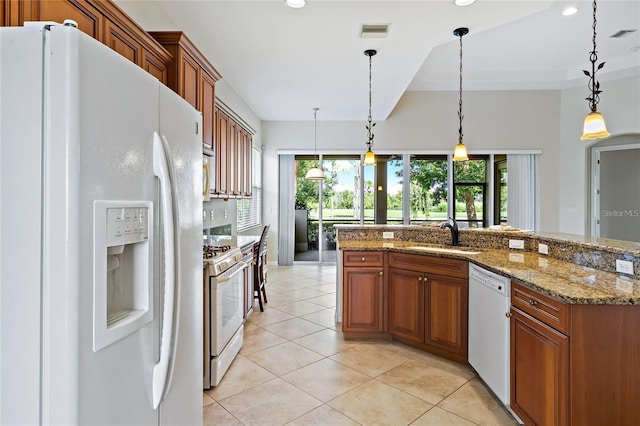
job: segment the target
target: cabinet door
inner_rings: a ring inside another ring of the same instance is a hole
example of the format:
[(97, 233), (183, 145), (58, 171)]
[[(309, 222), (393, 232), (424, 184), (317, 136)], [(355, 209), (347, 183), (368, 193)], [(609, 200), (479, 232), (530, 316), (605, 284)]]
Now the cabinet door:
[(467, 352), (468, 310), (468, 279), (450, 278), (426, 274), (426, 282), (427, 293), (426, 298), (427, 314), (425, 342), (429, 345), (443, 349), (450, 353), (462, 354), (466, 360)]
[(25, 21), (52, 21), (61, 23), (66, 19), (72, 19), (78, 23), (78, 28), (85, 33), (96, 39), (101, 39), (102, 14), (92, 6), (85, 0), (48, 0), (46, 1), (12, 1), (8, 2), (10, 8), (5, 18), (7, 25), (16, 26), (22, 26)]
[(215, 125), (214, 116), (215, 94), (215, 81), (205, 72), (200, 72), (200, 105), (198, 109), (202, 114), (202, 121), (203, 152), (214, 156), (214, 129)]
[(215, 110), (216, 118), (216, 124), (215, 126), (216, 136), (214, 140), (215, 160), (215, 171), (214, 192), (216, 196), (223, 198), (228, 198), (229, 192), (227, 157), (228, 157), (229, 117), (223, 112), (218, 109)]
[(199, 107), (198, 97), (199, 83), (199, 67), (195, 61), (187, 54), (183, 51), (179, 52), (178, 94), (191, 104), (194, 108), (198, 109)]
[(160, 59), (150, 51), (144, 50), (143, 49), (142, 68), (155, 77), (162, 83), (166, 85), (168, 84), (168, 63)]
[(342, 327), (344, 332), (384, 332), (383, 315), (383, 272), (382, 268), (343, 268), (343, 325)]
[(243, 195), (248, 198), (252, 198), (252, 164), (253, 166), (252, 151), (253, 146), (252, 143), (252, 136), (248, 133), (244, 131), (244, 143), (245, 147), (244, 152), (244, 191)]
[(141, 65), (142, 63), (141, 46), (128, 34), (108, 19), (105, 19), (105, 33), (103, 43), (112, 49), (136, 64)]
[(511, 326), (511, 407), (518, 416), (527, 424), (548, 425), (556, 425), (560, 426), (568, 424), (568, 384), (569, 338), (563, 334), (557, 331), (516, 308), (512, 308)]
[(417, 272), (390, 268), (388, 279), (388, 330), (390, 334), (403, 337), (416, 342), (422, 343), (424, 338), (424, 325), (425, 321), (424, 284), (425, 286), (424, 274)]

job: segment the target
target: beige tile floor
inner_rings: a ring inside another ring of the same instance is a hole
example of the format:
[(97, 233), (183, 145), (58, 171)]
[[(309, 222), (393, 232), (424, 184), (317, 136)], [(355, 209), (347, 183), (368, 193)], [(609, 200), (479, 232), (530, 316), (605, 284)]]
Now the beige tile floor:
[(395, 342), (344, 341), (339, 324), (334, 324), (335, 294), (335, 266), (301, 265), (282, 267), (269, 265), (267, 293), (269, 302), (262, 313), (257, 307), (245, 326), (244, 346), (218, 387), (203, 393), (204, 425), (479, 425), (513, 425), (517, 424), (470, 368)]

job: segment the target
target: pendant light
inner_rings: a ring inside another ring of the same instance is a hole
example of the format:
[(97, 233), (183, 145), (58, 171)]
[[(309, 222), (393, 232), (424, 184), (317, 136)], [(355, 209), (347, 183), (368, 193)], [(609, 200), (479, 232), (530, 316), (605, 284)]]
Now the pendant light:
[(593, 2), (593, 36), (592, 40), (593, 44), (593, 49), (590, 53), (589, 59), (592, 65), (591, 72), (583, 70), (584, 74), (589, 77), (588, 87), (592, 93), (586, 99), (590, 106), (590, 112), (584, 120), (583, 133), (580, 140), (593, 140), (610, 136), (610, 133), (607, 131), (603, 116), (597, 110), (597, 105), (599, 101), (599, 95), (601, 92), (599, 83), (596, 79), (596, 71), (602, 69), (606, 62), (602, 62), (596, 67), (597, 58), (596, 39), (596, 12), (597, 6), (595, 0)]
[(292, 8), (300, 8), (304, 7), (306, 3), (305, 0), (286, 0), (287, 7), (288, 6)]
[(463, 142), (462, 121), (463, 121), (462, 106), (463, 105), (462, 98), (462, 37), (468, 33), (469, 29), (465, 27), (454, 29), (453, 34), (460, 38), (460, 56), (459, 79), (459, 107), (458, 111), (459, 123), (459, 141), (454, 150), (453, 161), (467, 161), (468, 157), (466, 147)]
[[(309, 180), (324, 181), (325, 177), (322, 171), (319, 166), (319, 156), (318, 158), (318, 162), (315, 167), (309, 169), (305, 176), (305, 179)], [(316, 107), (313, 109), (314, 113), (314, 158), (316, 157), (317, 137), (317, 111), (320, 109)]]
[(376, 164), (375, 154), (371, 149), (373, 145), (374, 134), (372, 132), (372, 128), (377, 124), (372, 122), (372, 116), (371, 109), (372, 111), (371, 80), (371, 72), (372, 56), (376, 55), (378, 51), (371, 49), (364, 51), (365, 56), (369, 56), (369, 106), (368, 123), (366, 127), (368, 134), (366, 145), (367, 145), (367, 150), (365, 154), (363, 164), (366, 166), (375, 166)]

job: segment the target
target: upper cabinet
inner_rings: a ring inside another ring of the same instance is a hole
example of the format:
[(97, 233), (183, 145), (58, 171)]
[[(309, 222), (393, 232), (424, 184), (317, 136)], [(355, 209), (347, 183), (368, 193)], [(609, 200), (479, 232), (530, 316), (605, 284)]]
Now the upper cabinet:
[(215, 82), (222, 77), (183, 32), (174, 31), (170, 32), (150, 32), (151, 36), (155, 38), (174, 58), (168, 68), (168, 76), (167, 85), (203, 114), (203, 127), (202, 131), (203, 141), (203, 152), (208, 155), (213, 156), (215, 151), (214, 145), (215, 125), (214, 109), (215, 103)]
[(170, 53), (165, 49), (112, 2), (95, 0), (0, 0), (0, 23), (4, 26), (21, 26), (26, 21), (52, 21), (61, 23), (66, 19), (71, 19), (77, 22), (79, 29), (94, 38), (100, 41), (150, 73), (167, 85), (167, 68), (172, 59)]
[(212, 197), (225, 199), (234, 198), (252, 198), (252, 135), (238, 122), (223, 110), (216, 106), (214, 112), (216, 131), (214, 140), (216, 156), (214, 162), (215, 168)]

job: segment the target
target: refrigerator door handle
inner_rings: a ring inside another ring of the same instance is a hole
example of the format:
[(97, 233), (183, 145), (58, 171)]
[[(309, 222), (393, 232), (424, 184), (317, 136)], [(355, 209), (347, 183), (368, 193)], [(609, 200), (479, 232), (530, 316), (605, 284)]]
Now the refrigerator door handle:
[(162, 401), (169, 377), (172, 348), (173, 344), (172, 339), (174, 324), (174, 301), (176, 290), (176, 276), (175, 272), (176, 262), (174, 238), (174, 217), (172, 188), (166, 151), (160, 136), (154, 132), (153, 143), (153, 162), (154, 174), (160, 181), (161, 207), (163, 219), (163, 234), (165, 275), (164, 296), (164, 304), (162, 322), (162, 330), (160, 340), (160, 357), (158, 363), (153, 367), (152, 384), (153, 409), (157, 409)]

